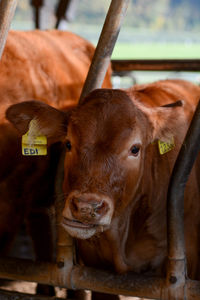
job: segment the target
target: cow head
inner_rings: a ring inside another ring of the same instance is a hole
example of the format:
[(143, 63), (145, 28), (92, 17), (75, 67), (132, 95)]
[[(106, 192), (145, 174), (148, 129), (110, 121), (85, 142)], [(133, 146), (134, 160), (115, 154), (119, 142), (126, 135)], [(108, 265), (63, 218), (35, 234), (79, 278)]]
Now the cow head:
[(65, 174), (63, 185), (63, 190), (65, 197), (65, 207), (63, 213), (63, 226), (72, 236), (83, 239), (89, 238), (95, 234), (109, 228), (114, 220), (130, 203), (134, 203), (135, 195), (140, 184), (143, 172), (146, 148), (156, 139), (161, 138), (166, 140), (170, 138), (172, 134), (173, 122), (176, 118), (176, 108), (172, 107), (160, 108), (147, 108), (135, 99), (131, 99), (125, 91), (100, 89), (94, 91), (85, 99), (84, 103), (67, 113), (59, 111), (43, 103), (34, 101), (17, 104), (10, 107), (7, 112), (7, 118), (23, 133), (27, 131), (29, 120), (36, 119), (39, 125), (41, 134), (46, 135), (51, 143), (61, 139), (66, 146), (66, 153), (64, 165)]

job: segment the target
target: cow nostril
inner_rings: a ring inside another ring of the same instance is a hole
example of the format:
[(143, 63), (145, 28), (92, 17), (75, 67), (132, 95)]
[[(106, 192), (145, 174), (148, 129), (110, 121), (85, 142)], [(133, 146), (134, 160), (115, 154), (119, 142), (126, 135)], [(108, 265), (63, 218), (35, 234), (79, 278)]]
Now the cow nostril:
[(107, 202), (102, 199), (103, 200), (99, 200), (92, 197), (85, 198), (83, 197), (74, 197), (74, 195), (71, 199), (70, 204), (70, 209), (73, 217), (77, 219), (88, 218), (88, 220), (91, 219), (97, 219), (101, 218), (104, 214), (106, 214), (109, 209)]
[(93, 209), (91, 205), (91, 204), (88, 203), (83, 201), (79, 198), (73, 197), (71, 200), (70, 207), (72, 212), (77, 215), (79, 214), (82, 215), (88, 215), (92, 213)]
[(106, 212), (106, 204), (103, 200), (103, 202), (97, 204), (94, 209), (94, 211), (97, 215), (99, 213), (100, 214), (104, 212), (105, 210)]
[(87, 207), (81, 207), (80, 210), (81, 213), (90, 213), (91, 211), (91, 207), (85, 206)]

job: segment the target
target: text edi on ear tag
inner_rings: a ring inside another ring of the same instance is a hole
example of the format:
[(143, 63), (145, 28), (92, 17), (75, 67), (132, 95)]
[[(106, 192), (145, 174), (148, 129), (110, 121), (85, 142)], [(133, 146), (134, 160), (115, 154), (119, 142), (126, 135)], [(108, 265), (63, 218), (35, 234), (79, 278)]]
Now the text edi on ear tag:
[(47, 137), (43, 135), (40, 134), (37, 120), (31, 120), (30, 124), (29, 125), (29, 129), (27, 133), (22, 136), (22, 154), (25, 156), (40, 156), (47, 155)]

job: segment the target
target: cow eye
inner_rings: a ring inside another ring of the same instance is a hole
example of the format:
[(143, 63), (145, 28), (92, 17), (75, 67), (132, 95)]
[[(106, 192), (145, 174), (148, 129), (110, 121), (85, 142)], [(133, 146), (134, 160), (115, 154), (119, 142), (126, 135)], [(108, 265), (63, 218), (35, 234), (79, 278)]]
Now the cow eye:
[(130, 150), (131, 154), (131, 155), (136, 156), (138, 156), (140, 149), (141, 148), (137, 145), (133, 145)]
[(72, 148), (71, 143), (68, 139), (66, 142), (66, 147), (67, 151), (71, 151), (71, 146)]

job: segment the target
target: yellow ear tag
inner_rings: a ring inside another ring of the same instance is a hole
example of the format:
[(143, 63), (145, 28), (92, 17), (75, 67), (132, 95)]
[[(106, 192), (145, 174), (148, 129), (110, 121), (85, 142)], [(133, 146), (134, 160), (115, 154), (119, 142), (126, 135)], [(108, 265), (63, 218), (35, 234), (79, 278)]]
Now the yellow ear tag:
[(31, 120), (30, 124), (29, 125), (29, 129), (27, 133), (22, 136), (22, 155), (27, 156), (36, 156), (47, 155), (47, 137), (45, 136), (40, 135), (40, 133), (39, 128), (37, 120)]
[(160, 154), (162, 155), (170, 151), (175, 147), (174, 139), (173, 137), (169, 143), (164, 142), (160, 140), (158, 140), (158, 146)]

